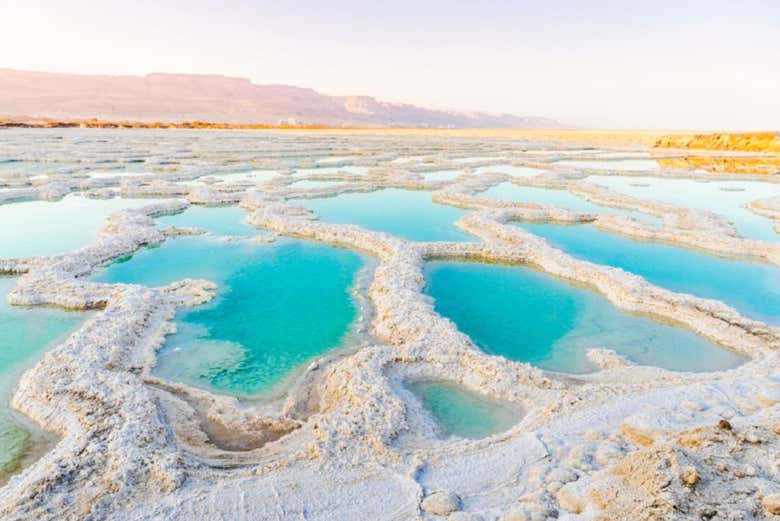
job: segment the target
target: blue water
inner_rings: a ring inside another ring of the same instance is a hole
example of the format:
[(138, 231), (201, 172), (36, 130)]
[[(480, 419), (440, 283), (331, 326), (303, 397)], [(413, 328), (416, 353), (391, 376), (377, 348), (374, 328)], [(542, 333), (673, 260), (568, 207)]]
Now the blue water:
[(618, 214), (635, 217), (648, 222), (659, 222), (656, 217), (640, 212), (603, 206), (592, 203), (580, 196), (565, 190), (520, 186), (506, 182), (494, 186), (479, 195), (490, 199), (520, 202), (528, 202), (553, 206), (579, 212), (588, 213)]
[(466, 212), (457, 208), (436, 204), (432, 201), (430, 192), (393, 189), (385, 189), (369, 193), (354, 193), (344, 194), (334, 197), (291, 201), (292, 203), (304, 206), (315, 212), (325, 222), (340, 224), (356, 224), (370, 230), (386, 232), (408, 240), (419, 241), (472, 241), (474, 238), (456, 228), (453, 223)]
[(626, 314), (613, 307), (604, 297), (592, 291), (574, 286), (529, 268), (512, 266), (457, 262), (430, 262), (425, 269), (427, 284), (425, 292), (434, 298), (436, 312), (449, 318), (484, 351), (520, 361), (531, 363), (545, 369), (573, 373), (587, 372), (594, 369), (585, 357), (588, 348), (612, 349), (639, 364), (657, 366), (673, 370), (704, 371), (731, 368), (744, 361), (742, 357), (684, 329), (665, 325), (647, 318)]
[(97, 238), (99, 230), (107, 224), (106, 219), (110, 214), (122, 209), (140, 207), (159, 202), (159, 200), (141, 199), (92, 199), (74, 195), (68, 195), (60, 201), (55, 202), (43, 201), (29, 201), (0, 205), (0, 222), (6, 223), (0, 227), (0, 258), (39, 256), (60, 253), (85, 246)]
[(180, 312), (177, 318), (178, 333), (168, 338), (159, 354), (155, 373), (169, 379), (240, 396), (267, 393), (313, 358), (340, 344), (356, 316), (356, 305), (351, 295), (357, 272), (363, 265), (363, 258), (354, 252), (325, 245), (286, 239), (271, 244), (227, 243), (204, 237), (182, 237), (159, 246), (141, 251), (127, 261), (114, 263), (92, 277), (95, 281), (132, 283), (157, 286), (185, 278), (204, 278), (219, 284), (219, 295), (209, 304)]
[(473, 393), (453, 383), (438, 381), (419, 381), (408, 384), (410, 388), (418, 397), (437, 422), (444, 434), (474, 439), (482, 438), (510, 429), (521, 417), (520, 411), (503, 403)]
[(27, 177), (40, 176), (44, 175), (55, 174), (62, 170), (66, 170), (73, 167), (78, 167), (78, 163), (65, 162), (45, 161), (9, 160), (4, 160), (0, 159), (0, 174), (21, 174)]
[(780, 184), (757, 181), (716, 181), (704, 182), (700, 180), (677, 178), (663, 178), (648, 176), (631, 177), (595, 175), (587, 177), (588, 181), (634, 197), (643, 198), (685, 207), (710, 211), (723, 216), (734, 224), (741, 235), (748, 238), (769, 241), (779, 241), (780, 236), (775, 232), (771, 221), (748, 210), (745, 205), (753, 200), (780, 195)]
[(209, 207), (192, 205), (182, 212), (157, 218), (158, 224), (162, 226), (191, 227), (196, 227), (218, 235), (227, 236), (243, 236), (262, 235), (261, 231), (244, 222), (248, 215), (246, 211), (241, 208), (233, 206), (229, 207)]
[(547, 239), (556, 247), (576, 257), (596, 263), (614, 266), (642, 276), (652, 283), (671, 290), (722, 301), (750, 317), (773, 324), (780, 324), (780, 269), (762, 264), (728, 259), (663, 244), (637, 241), (600, 231), (589, 225), (520, 224), (523, 229)]
[(15, 418), (11, 412), (9, 404), (21, 373), (35, 362), (47, 348), (64, 339), (85, 317), (83, 313), (68, 312), (60, 309), (45, 307), (15, 307), (7, 303), (7, 296), (16, 283), (16, 279), (0, 276), (0, 483), (6, 474), (16, 469), (29, 446), (31, 435)]

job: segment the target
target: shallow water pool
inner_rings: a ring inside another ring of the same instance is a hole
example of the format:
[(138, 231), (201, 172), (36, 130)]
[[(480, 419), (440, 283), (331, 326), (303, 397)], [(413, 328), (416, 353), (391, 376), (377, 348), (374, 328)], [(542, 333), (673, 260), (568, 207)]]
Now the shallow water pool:
[(217, 235), (228, 236), (245, 236), (262, 235), (262, 231), (246, 223), (247, 213), (244, 209), (235, 206), (225, 207), (209, 207), (192, 205), (182, 212), (161, 216), (156, 219), (160, 226), (172, 226), (184, 228), (189, 227), (199, 228)]
[(676, 178), (664, 178), (648, 176), (628, 177), (614, 176), (594, 176), (586, 177), (587, 181), (607, 187), (615, 191), (635, 197), (643, 198), (685, 207), (710, 211), (723, 216), (734, 224), (741, 235), (750, 238), (769, 241), (778, 241), (780, 237), (774, 230), (771, 221), (748, 210), (744, 205), (754, 200), (780, 195), (780, 184), (757, 181), (714, 181), (704, 182), (700, 180)]
[(545, 238), (554, 246), (576, 257), (596, 263), (614, 266), (642, 276), (652, 283), (671, 290), (722, 301), (750, 317), (776, 325), (780, 324), (780, 269), (758, 263), (728, 259), (688, 249), (657, 243), (637, 241), (598, 230), (591, 225), (524, 224), (518, 226), (532, 233)]
[(409, 388), (422, 402), (424, 406), (432, 415), (444, 434), (474, 439), (482, 438), (510, 429), (521, 417), (520, 411), (508, 405), (471, 392), (461, 386), (450, 382), (430, 381), (418, 381), (409, 384)]
[(155, 373), (169, 379), (241, 396), (268, 393), (313, 358), (341, 344), (357, 315), (358, 307), (351, 292), (364, 261), (358, 253), (325, 245), (285, 239), (269, 244), (259, 244), (243, 242), (227, 243), (206, 237), (182, 237), (142, 251), (125, 261), (112, 264), (92, 278), (97, 281), (130, 283), (158, 286), (188, 277), (206, 279), (219, 284), (218, 296), (210, 304), (180, 311), (177, 317), (178, 332), (168, 338), (159, 353)]
[(0, 205), (0, 221), (6, 223), (14, 223), (13, 227), (9, 225), (0, 226), (0, 258), (23, 257), (57, 254), (84, 246), (97, 238), (99, 230), (106, 225), (106, 219), (110, 214), (123, 209), (136, 208), (160, 202), (160, 200), (144, 199), (92, 199), (72, 194), (57, 202), (41, 201), (27, 201)]
[(40, 441), (40, 433), (30, 432), (20, 423), (19, 418), (10, 410), (10, 402), (21, 373), (35, 362), (47, 348), (62, 340), (82, 322), (86, 316), (82, 313), (70, 312), (59, 309), (40, 306), (24, 307), (11, 306), (7, 301), (7, 296), (16, 283), (16, 278), (0, 277), (0, 483), (5, 476), (17, 468), (31, 445)]
[(489, 199), (519, 202), (527, 202), (553, 206), (583, 213), (594, 213), (615, 214), (631, 216), (650, 223), (659, 223), (660, 221), (657, 217), (637, 211), (616, 208), (595, 204), (580, 196), (563, 189), (551, 189), (535, 187), (519, 186), (510, 182), (504, 182), (492, 187), (478, 195)]
[(74, 163), (58, 161), (38, 161), (16, 160), (0, 160), (0, 176), (7, 174), (20, 174), (27, 178), (43, 175), (53, 175), (64, 171), (66, 172), (75, 167), (80, 167), (79, 163)]
[(647, 318), (626, 314), (613, 307), (604, 297), (590, 290), (570, 285), (558, 279), (526, 267), (457, 262), (430, 262), (425, 267), (426, 293), (433, 297), (436, 311), (449, 318), (482, 349), (489, 353), (533, 364), (545, 369), (573, 373), (583, 373), (594, 369), (585, 356), (589, 348), (613, 349), (636, 363), (683, 371), (707, 371), (731, 368), (745, 361), (740, 355), (722, 348), (687, 330), (663, 324)]
[(431, 198), (431, 192), (394, 189), (385, 189), (367, 193), (353, 193), (343, 194), (333, 197), (291, 201), (315, 212), (322, 221), (337, 224), (356, 224), (370, 230), (386, 232), (412, 241), (470, 241), (476, 239), (454, 227), (453, 223), (465, 213), (463, 210), (434, 203)]

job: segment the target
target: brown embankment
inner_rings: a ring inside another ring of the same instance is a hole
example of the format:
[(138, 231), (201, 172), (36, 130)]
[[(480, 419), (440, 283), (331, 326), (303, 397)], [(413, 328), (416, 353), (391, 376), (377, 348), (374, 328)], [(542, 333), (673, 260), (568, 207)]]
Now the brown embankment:
[(693, 149), (754, 152), (780, 152), (780, 133), (773, 131), (765, 132), (723, 133), (665, 135), (658, 139), (653, 146), (659, 148)]

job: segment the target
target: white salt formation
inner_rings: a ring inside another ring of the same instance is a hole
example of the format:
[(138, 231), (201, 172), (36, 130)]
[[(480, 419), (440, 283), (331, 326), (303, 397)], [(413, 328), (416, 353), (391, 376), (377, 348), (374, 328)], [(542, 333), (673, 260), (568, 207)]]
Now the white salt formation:
[[(608, 232), (780, 265), (778, 244), (740, 238), (730, 224), (712, 214), (624, 196), (581, 180), (587, 172), (562, 166), (556, 161), (584, 154), (544, 143), (537, 154), (524, 151), (530, 144), (511, 141), (302, 133), (39, 131), (6, 132), (0, 139), (1, 156), (17, 160), (2, 165), (0, 200), (6, 204), (25, 199), (55, 200), (75, 191), (94, 197), (150, 197), (149, 206), (112, 214), (96, 241), (76, 251), (51, 257), (0, 260), (0, 272), (22, 274), (9, 302), (97, 310), (84, 325), (22, 376), (12, 406), (59, 439), (50, 451), (12, 477), (0, 491), (0, 518), (11, 520), (44, 519), (449, 519), (453, 520), (632, 519), (770, 519), (780, 514), (780, 364), (780, 329), (746, 317), (723, 303), (669, 291), (621, 270), (576, 259), (512, 224), (518, 220), (566, 223), (589, 222)], [(157, 288), (89, 282), (87, 276), (106, 263), (194, 229), (156, 228), (154, 216), (186, 208), (189, 204), (241, 205), (251, 225), (277, 234), (353, 248), (374, 257), (377, 263), (367, 294), (372, 310), (371, 330), (361, 347), (316, 360), (277, 403), (240, 400), (152, 376), (157, 350), (172, 331), (175, 310), (209, 301), (217, 288), (208, 280), (185, 280)], [(635, 365), (611, 351), (595, 348), (587, 355), (601, 370), (581, 376), (552, 373), (483, 352), (450, 321), (438, 315), (423, 290), (423, 264), (427, 259), (465, 259), (526, 265), (602, 293), (619, 309), (674, 322), (750, 358), (735, 370), (707, 373), (682, 373)], [(371, 191), (387, 187), (429, 190), (434, 201), (470, 210), (456, 225), (474, 236), (473, 243), (415, 242), (348, 224), (327, 224), (286, 200)], [(450, 381), (478, 394), (517, 406), (525, 415), (508, 431), (483, 439), (437, 438), (403, 384), (418, 380)], [(623, 215), (586, 214), (531, 203), (496, 201), (479, 196), (486, 188), (502, 182), (567, 190), (602, 205), (640, 211), (661, 218), (657, 226)], [(252, 182), (250, 177), (199, 184), (204, 176), (272, 169), (280, 175)], [(496, 164), (544, 169), (545, 174), (525, 178), (488, 170)], [(776, 220), (777, 202), (757, 201), (750, 208)], [(456, 169), (462, 176), (426, 182), (424, 172)], [(335, 181), (329, 186), (298, 188), (290, 185), (303, 179)], [(339, 158), (324, 175), (317, 175), (318, 159)], [(337, 170), (349, 166), (365, 167), (365, 174)], [(90, 176), (107, 168), (117, 176)], [(152, 198), (181, 199), (157, 204)]]

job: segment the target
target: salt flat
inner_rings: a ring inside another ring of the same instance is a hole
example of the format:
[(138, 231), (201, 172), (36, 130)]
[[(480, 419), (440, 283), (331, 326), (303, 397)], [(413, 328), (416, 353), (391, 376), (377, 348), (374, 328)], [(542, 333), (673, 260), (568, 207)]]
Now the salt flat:
[[(26, 371), (0, 357), (1, 388), (9, 390), (14, 432), (51, 440), (36, 451), (23, 446), (4, 468), (0, 515), (4, 519), (549, 519), (692, 519), (716, 509), (723, 519), (766, 518), (762, 500), (780, 492), (777, 457), (780, 447), (780, 330), (774, 325), (780, 288), (766, 283), (759, 292), (722, 266), (751, 266), (774, 281), (780, 262), (772, 201), (755, 204), (751, 197), (774, 193), (778, 176), (719, 173), (665, 166), (656, 175), (685, 182), (687, 189), (743, 183), (749, 197), (724, 196), (724, 208), (647, 195), (637, 170), (620, 172), (619, 159), (644, 152), (659, 137), (650, 133), (439, 131), (218, 132), (192, 131), (38, 129), (0, 131), (0, 208), (5, 223), (24, 232), (0, 245), (7, 311), (30, 318), (9, 324), (27, 341)], [(638, 242), (651, 253), (684, 252), (651, 266), (608, 256), (603, 246), (632, 248)], [(685, 280), (692, 258), (707, 259), (705, 276)], [(592, 242), (550, 231), (566, 226), (566, 230), (594, 230)], [(436, 267), (471, 266), (465, 286), (462, 271), (436, 274)], [(30, 206), (46, 205), (45, 219), (27, 220)], [(722, 283), (741, 293), (694, 290)], [(685, 159), (686, 151), (663, 151), (663, 158)], [(608, 169), (591, 168), (593, 160), (611, 163)], [(761, 235), (743, 224), (761, 222)]]

